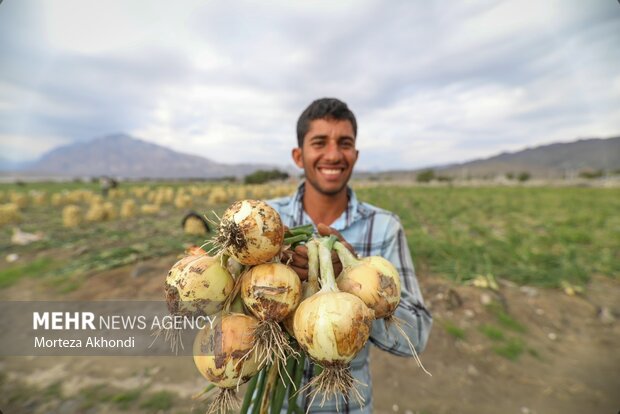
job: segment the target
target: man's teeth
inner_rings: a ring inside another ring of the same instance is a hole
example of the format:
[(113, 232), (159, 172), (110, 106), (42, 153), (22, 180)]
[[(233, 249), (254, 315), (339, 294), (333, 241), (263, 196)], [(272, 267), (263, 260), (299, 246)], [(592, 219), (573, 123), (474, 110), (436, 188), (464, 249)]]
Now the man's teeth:
[(322, 169), (323, 172), (327, 174), (336, 174), (340, 173), (341, 170), (339, 169)]

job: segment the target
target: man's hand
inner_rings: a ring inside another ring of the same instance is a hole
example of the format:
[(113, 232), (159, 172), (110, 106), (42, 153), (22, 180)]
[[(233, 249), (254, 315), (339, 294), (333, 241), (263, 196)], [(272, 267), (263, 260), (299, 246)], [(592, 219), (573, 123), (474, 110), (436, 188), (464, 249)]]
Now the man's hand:
[[(306, 246), (298, 246), (293, 250), (288, 250), (284, 251), (281, 258), (283, 263), (288, 264), (299, 276), (301, 280), (307, 280), (308, 276), (308, 252)], [(336, 236), (341, 243), (355, 255), (357, 255), (352, 247), (338, 231), (321, 223), (317, 227), (318, 233), (322, 236), (327, 236), (332, 235)], [(334, 268), (334, 272), (335, 276), (338, 276), (342, 270), (342, 265), (335, 251), (332, 251), (332, 264)]]

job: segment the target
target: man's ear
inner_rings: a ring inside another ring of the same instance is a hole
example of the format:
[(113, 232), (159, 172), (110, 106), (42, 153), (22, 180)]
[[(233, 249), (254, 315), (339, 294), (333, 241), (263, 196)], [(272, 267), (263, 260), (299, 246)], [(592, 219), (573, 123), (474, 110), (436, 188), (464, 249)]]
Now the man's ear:
[(293, 160), (298, 167), (303, 169), (304, 167), (303, 163), (302, 150), (300, 147), (295, 147), (292, 151), (292, 156)]

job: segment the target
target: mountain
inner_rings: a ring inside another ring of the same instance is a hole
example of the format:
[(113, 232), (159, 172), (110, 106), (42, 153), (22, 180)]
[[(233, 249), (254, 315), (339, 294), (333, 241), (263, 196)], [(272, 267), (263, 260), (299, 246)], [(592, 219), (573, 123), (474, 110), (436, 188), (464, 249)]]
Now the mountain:
[(532, 176), (554, 178), (575, 176), (582, 171), (612, 171), (620, 169), (620, 137), (614, 137), (605, 139), (596, 138), (586, 139), (563, 143), (555, 143), (526, 149), (516, 152), (507, 152), (487, 158), (437, 168), (441, 174), (461, 177), (465, 176), (480, 177), (511, 173), (529, 172)]
[(356, 173), (357, 178), (406, 179), (413, 179), (422, 171), (432, 169), (438, 176), (447, 176), (455, 178), (491, 178), (510, 173), (517, 175), (523, 172), (529, 173), (532, 177), (543, 178), (567, 178), (576, 177), (580, 172), (601, 170), (611, 172), (620, 171), (620, 137), (583, 139), (571, 142), (556, 143), (529, 148), (515, 152), (506, 152), (487, 158), (452, 164), (405, 171), (401, 170), (376, 173)]
[(222, 164), (202, 157), (182, 153), (123, 134), (114, 134), (79, 143), (58, 147), (46, 153), (39, 160), (18, 173), (31, 176), (76, 177), (92, 177), (104, 175), (123, 178), (158, 178), (165, 179), (188, 178), (219, 178), (229, 176), (242, 177), (259, 169), (267, 169), (278, 168), (278, 166), (262, 164)]

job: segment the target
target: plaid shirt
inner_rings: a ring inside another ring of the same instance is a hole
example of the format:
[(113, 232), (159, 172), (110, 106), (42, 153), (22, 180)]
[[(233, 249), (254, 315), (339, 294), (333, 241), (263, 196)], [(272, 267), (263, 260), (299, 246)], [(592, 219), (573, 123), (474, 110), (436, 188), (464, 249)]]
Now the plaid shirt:
[[(381, 256), (389, 260), (397, 269), (401, 278), (401, 301), (394, 315), (405, 322), (402, 326), (419, 354), (424, 349), (431, 329), (432, 317), (424, 305), (403, 228), (398, 217), (394, 214), (358, 200), (354, 192), (348, 187), (348, 204), (346, 210), (331, 226), (340, 232), (360, 256)], [(339, 411), (347, 413), (372, 413), (372, 387), (369, 369), (369, 347), (371, 343), (383, 350), (399, 356), (411, 356), (411, 352), (406, 342), (393, 325), (387, 330), (384, 320), (376, 320), (373, 324), (369, 343), (360, 352), (351, 363), (351, 369), (354, 377), (366, 386), (357, 386), (364, 399), (366, 406), (360, 407), (352, 397), (348, 402), (342, 397), (338, 403)], [(314, 224), (303, 208), (303, 198), (305, 183), (301, 182), (296, 193), (291, 196), (267, 201), (279, 212), (285, 225), (292, 227), (307, 224)], [(320, 395), (314, 402), (309, 412), (320, 413), (336, 413), (336, 400), (329, 400), (321, 408), (318, 403)], [(314, 364), (307, 359), (302, 386), (311, 379)], [(307, 411), (309, 402), (308, 392), (298, 396), (298, 406)]]

